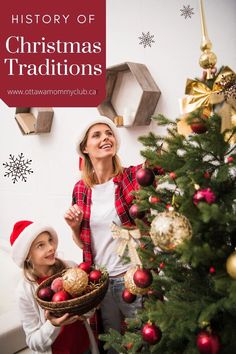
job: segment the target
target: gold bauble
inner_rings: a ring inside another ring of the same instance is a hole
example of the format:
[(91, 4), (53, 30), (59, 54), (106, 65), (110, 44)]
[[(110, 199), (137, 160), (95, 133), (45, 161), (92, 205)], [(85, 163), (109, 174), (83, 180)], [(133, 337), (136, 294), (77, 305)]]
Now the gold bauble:
[(234, 251), (227, 259), (226, 264), (226, 268), (229, 275), (234, 279), (236, 279), (236, 251)]
[(212, 44), (210, 40), (208, 39), (210, 38), (205, 38), (202, 42), (200, 47), (201, 51), (210, 51), (212, 48)]
[(174, 211), (166, 211), (158, 214), (153, 220), (151, 224), (150, 234), (154, 245), (165, 251), (172, 251), (184, 241), (191, 238), (192, 234), (192, 229), (190, 224), (187, 218), (183, 215)]
[(88, 275), (86, 272), (79, 268), (74, 267), (69, 269), (64, 273), (62, 277), (63, 279), (63, 286), (64, 290), (68, 292), (71, 296), (77, 296), (81, 294), (86, 288), (88, 284)]
[(199, 62), (200, 66), (204, 69), (209, 69), (214, 67), (217, 61), (217, 57), (216, 56), (213, 52), (209, 51), (205, 51), (207, 52), (203, 52), (203, 53), (200, 57)]
[(150, 288), (151, 287), (143, 288), (137, 287), (135, 283), (134, 282), (133, 278), (134, 274), (138, 268), (139, 267), (133, 267), (128, 270), (124, 276), (125, 287), (128, 291), (134, 295), (143, 295), (147, 293)]

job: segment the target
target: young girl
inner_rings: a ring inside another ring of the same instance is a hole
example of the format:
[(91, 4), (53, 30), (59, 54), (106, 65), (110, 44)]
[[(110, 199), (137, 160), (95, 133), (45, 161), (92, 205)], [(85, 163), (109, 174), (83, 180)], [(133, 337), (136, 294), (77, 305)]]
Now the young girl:
[(49, 311), (44, 311), (37, 303), (34, 296), (37, 286), (44, 280), (67, 267), (75, 266), (74, 262), (65, 262), (55, 257), (58, 244), (58, 237), (56, 232), (52, 227), (29, 221), (24, 220), (16, 222), (10, 237), (10, 241), (12, 248), (12, 257), (14, 261), (19, 267), (23, 269), (24, 277), (17, 290), (17, 300), (20, 312), (21, 319), (26, 338), (26, 342), (32, 353), (57, 354), (81, 354), (88, 353), (90, 345), (89, 336), (92, 344), (91, 352), (95, 354), (98, 353), (94, 339), (91, 334), (91, 330), (86, 320), (82, 320), (76, 315), (71, 316), (68, 313), (58, 318), (54, 317)]

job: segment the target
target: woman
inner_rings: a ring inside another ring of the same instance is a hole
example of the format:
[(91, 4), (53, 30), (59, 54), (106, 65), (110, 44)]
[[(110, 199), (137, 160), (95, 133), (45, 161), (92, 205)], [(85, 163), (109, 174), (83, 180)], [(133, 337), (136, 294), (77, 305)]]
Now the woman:
[[(117, 128), (111, 120), (106, 118), (98, 118), (96, 121), (90, 122), (80, 134), (77, 145), (78, 154), (83, 157), (83, 161), (82, 179), (76, 183), (73, 192), (73, 203), (65, 215), (65, 220), (71, 228), (73, 233), (73, 238), (77, 245), (83, 249), (83, 255), (84, 261), (106, 267), (109, 273), (110, 279), (110, 284), (106, 296), (101, 305), (101, 312), (104, 329), (107, 330), (111, 328), (121, 331), (121, 321), (122, 317), (133, 317), (137, 308), (141, 303), (140, 297), (132, 304), (127, 304), (122, 299), (122, 294), (124, 287), (124, 281), (123, 276), (130, 266), (129, 264), (123, 264), (121, 259), (116, 253), (117, 244), (118, 240), (113, 239), (111, 231), (111, 225), (114, 221), (117, 225), (128, 226), (134, 223), (129, 214), (129, 209), (132, 203), (133, 197), (132, 192), (137, 189), (138, 185), (136, 181), (136, 172), (141, 166), (131, 166), (127, 168), (123, 168), (120, 163), (117, 153), (120, 143), (118, 132)], [(116, 351), (110, 350), (109, 353), (113, 353)]]

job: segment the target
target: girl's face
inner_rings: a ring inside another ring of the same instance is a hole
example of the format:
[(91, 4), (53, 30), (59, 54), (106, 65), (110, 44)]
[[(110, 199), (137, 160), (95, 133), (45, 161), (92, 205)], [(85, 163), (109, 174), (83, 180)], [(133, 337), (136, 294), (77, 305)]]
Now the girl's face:
[(30, 249), (28, 256), (29, 259), (33, 265), (34, 269), (40, 273), (41, 271), (46, 269), (51, 266), (54, 265), (56, 259), (55, 258), (55, 254), (57, 247), (57, 243), (53, 237), (47, 232), (41, 232), (43, 233), (39, 234), (33, 242)]
[(117, 143), (114, 135), (113, 132), (108, 125), (99, 123), (94, 125), (89, 129), (88, 134), (87, 141), (84, 149), (83, 152), (88, 154), (90, 158), (98, 158), (111, 157), (115, 155), (116, 153), (117, 147)]

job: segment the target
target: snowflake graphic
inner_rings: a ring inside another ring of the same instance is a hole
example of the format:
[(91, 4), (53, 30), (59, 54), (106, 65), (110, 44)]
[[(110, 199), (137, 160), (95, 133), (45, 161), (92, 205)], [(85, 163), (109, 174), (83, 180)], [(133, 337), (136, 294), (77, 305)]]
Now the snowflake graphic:
[(150, 35), (150, 32), (149, 31), (145, 34), (143, 31), (142, 34), (140, 37), (137, 38), (141, 41), (140, 42), (139, 44), (144, 46), (145, 49), (147, 46), (151, 47), (152, 43), (155, 43), (154, 39), (153, 41), (154, 35)]
[(192, 14), (193, 16), (194, 14), (193, 10), (195, 10), (189, 6), (191, 5), (184, 6), (184, 4), (182, 9), (180, 9), (181, 15), (182, 17), (183, 15), (185, 19), (190, 18), (191, 18)]
[(27, 174), (29, 174), (33, 173), (33, 172), (29, 166), (31, 164), (32, 160), (27, 159), (27, 161), (24, 157), (24, 153), (20, 153), (17, 158), (15, 156), (10, 154), (9, 157), (9, 162), (3, 163), (4, 168), (8, 169), (7, 170), (7, 171), (4, 175), (4, 177), (12, 177), (13, 184), (14, 183), (19, 181), (20, 179), (25, 182), (27, 181)]

